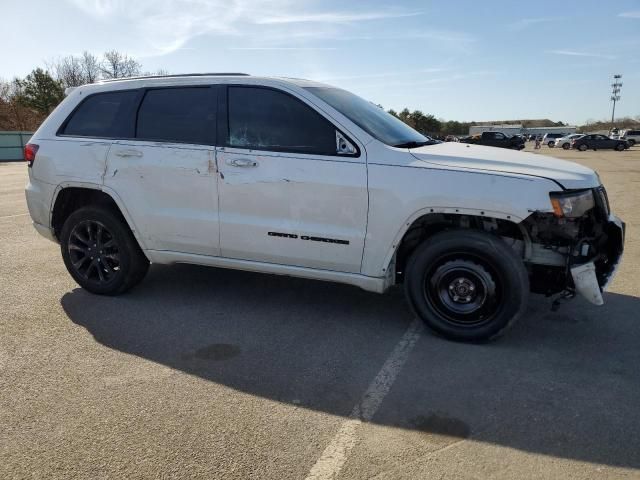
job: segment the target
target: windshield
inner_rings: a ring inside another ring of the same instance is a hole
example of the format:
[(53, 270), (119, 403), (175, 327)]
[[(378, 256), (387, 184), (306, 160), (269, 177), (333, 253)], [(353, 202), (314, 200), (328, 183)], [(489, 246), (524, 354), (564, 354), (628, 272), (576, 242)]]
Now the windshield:
[(345, 90), (331, 87), (305, 87), (305, 89), (333, 107), (350, 120), (376, 139), (388, 145), (410, 148), (431, 143), (429, 139), (413, 129), (397, 118), (386, 112), (381, 108)]

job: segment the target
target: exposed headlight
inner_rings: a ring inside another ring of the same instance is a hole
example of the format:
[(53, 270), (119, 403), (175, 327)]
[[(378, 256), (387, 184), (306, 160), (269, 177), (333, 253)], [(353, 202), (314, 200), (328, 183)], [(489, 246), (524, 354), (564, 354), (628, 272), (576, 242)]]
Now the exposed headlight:
[(582, 217), (587, 211), (595, 207), (595, 203), (592, 190), (583, 190), (579, 191), (559, 192), (550, 193), (550, 197), (551, 203), (556, 217), (576, 218)]

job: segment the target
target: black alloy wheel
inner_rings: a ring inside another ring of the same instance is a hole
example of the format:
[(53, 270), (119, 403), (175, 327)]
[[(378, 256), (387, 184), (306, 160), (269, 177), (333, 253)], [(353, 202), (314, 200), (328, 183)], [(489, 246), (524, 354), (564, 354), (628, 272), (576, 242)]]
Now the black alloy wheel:
[(149, 267), (149, 263), (124, 219), (119, 213), (111, 209), (90, 206), (81, 208), (72, 213), (65, 221), (60, 234), (61, 253), (67, 269), (76, 282), (85, 289), (93, 293), (105, 295), (115, 295), (125, 292), (140, 282), (144, 277)]
[(75, 225), (71, 232), (67, 246), (69, 255), (76, 273), (82, 277), (88, 282), (104, 285), (112, 281), (120, 269), (120, 255), (118, 245), (113, 235), (104, 224), (95, 220), (86, 220)]

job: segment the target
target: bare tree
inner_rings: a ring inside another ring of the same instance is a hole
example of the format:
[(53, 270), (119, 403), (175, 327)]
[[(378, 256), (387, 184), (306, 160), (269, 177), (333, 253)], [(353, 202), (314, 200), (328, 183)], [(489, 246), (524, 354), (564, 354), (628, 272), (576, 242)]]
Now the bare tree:
[(100, 79), (101, 68), (100, 67), (100, 62), (96, 56), (86, 51), (83, 51), (82, 58), (81, 62), (84, 76), (87, 83), (93, 83)]
[(80, 57), (68, 56), (57, 60), (58, 61), (51, 61), (46, 63), (47, 68), (55, 79), (61, 82), (65, 88), (70, 87), (76, 87), (87, 83), (85, 78)]
[(100, 79), (101, 69), (100, 63), (97, 57), (86, 51), (80, 56), (74, 56), (72, 55), (46, 62), (47, 69), (50, 71), (54, 78), (62, 83), (65, 88), (70, 87), (75, 87), (86, 84), (93, 83)]
[(170, 75), (170, 71), (163, 69), (157, 69), (159, 70), (153, 72), (149, 71), (145, 71), (141, 73), (141, 76), (166, 76)]
[(139, 75), (141, 71), (141, 64), (132, 58), (115, 50), (104, 52), (104, 58), (101, 67), (101, 72), (104, 78), (110, 79), (130, 77)]

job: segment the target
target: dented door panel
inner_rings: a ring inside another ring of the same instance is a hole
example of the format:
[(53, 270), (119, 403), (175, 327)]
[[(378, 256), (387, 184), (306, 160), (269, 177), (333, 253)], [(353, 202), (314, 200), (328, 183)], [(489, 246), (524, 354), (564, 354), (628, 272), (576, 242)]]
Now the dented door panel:
[(219, 255), (217, 197), (215, 175), (215, 149), (210, 146), (140, 141), (118, 141), (113, 143), (109, 152), (104, 184), (117, 192), (127, 206), (132, 219), (143, 236), (146, 247), (155, 250), (164, 250), (207, 255)]

